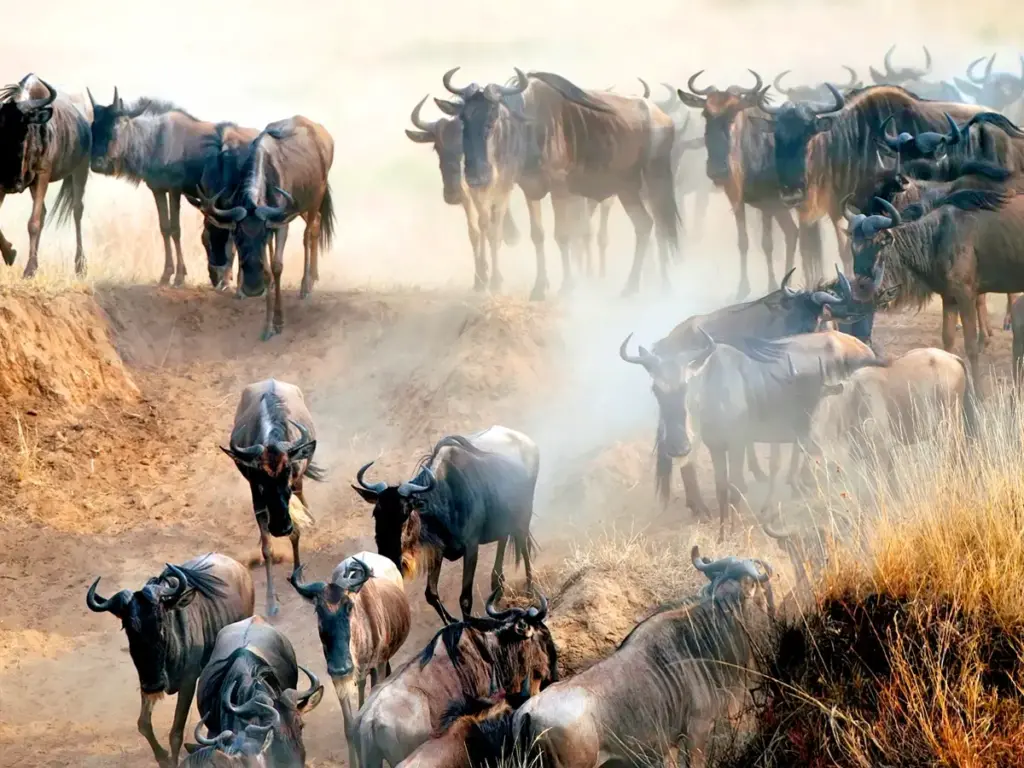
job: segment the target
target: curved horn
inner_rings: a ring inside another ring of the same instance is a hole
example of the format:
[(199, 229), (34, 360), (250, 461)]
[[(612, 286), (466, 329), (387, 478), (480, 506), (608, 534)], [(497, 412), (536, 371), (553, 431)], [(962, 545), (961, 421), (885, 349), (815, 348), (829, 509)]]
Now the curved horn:
[(548, 599), (541, 593), (539, 593), (540, 601), (539, 606), (531, 607), (527, 610), (527, 617), (533, 621), (540, 622), (546, 618), (548, 611)]
[(48, 92), (47, 96), (37, 99), (32, 99), (21, 102), (17, 105), (20, 112), (24, 114), (44, 108), (53, 103), (57, 96), (57, 91), (42, 79), (37, 77), (38, 81), (46, 88)]
[(628, 363), (643, 365), (646, 369), (653, 363), (657, 362), (657, 358), (652, 354), (641, 348), (639, 356), (632, 356), (627, 353), (627, 347), (633, 335), (631, 332), (622, 343), (619, 349), (619, 355), (622, 360)]
[(455, 88), (451, 83), (452, 76), (462, 67), (456, 67), (447, 71), (442, 77), (442, 82), (445, 88), (450, 92), (464, 98), (468, 95), (472, 88), (472, 86), (468, 86), (464, 88), (460, 89)]
[(776, 540), (785, 540), (790, 538), (793, 534), (792, 530), (784, 529), (780, 529), (775, 527), (774, 523), (770, 522), (762, 522), (762, 530), (770, 537)]
[(255, 459), (262, 455), (265, 450), (265, 446), (261, 443), (245, 448), (238, 446), (234, 441), (233, 435), (229, 445), (229, 452), (235, 457), (245, 461), (250, 461)]
[(643, 90), (643, 94), (642, 98), (646, 99), (651, 96), (651, 91), (650, 87), (646, 81), (640, 77), (636, 77), (642, 86)]
[(258, 713), (258, 707), (262, 703), (259, 696), (255, 695), (242, 705), (238, 706), (232, 704), (231, 700), (233, 693), (237, 686), (237, 680), (233, 680), (224, 691), (222, 695), (222, 702), (225, 708), (235, 715), (241, 718), (246, 718)]
[(788, 68), (777, 75), (773, 82), (773, 87), (779, 92), (787, 96), (788, 96), (792, 93), (792, 89), (784, 89), (781, 84), (783, 77), (791, 72)]
[(485, 612), (489, 617), (498, 621), (505, 621), (515, 614), (519, 613), (521, 609), (511, 608), (504, 611), (498, 611), (494, 606), (500, 591), (500, 587), (493, 591), (485, 603)]
[(429, 96), (429, 94), (422, 98), (416, 105), (412, 111), (410, 118), (413, 125), (418, 129), (432, 134), (436, 131), (437, 121), (429, 122), (423, 121), (420, 115), (422, 107)]
[(96, 106), (96, 103), (90, 89), (87, 87), (86, 89), (88, 97), (89, 98), (91, 107), (95, 110)]
[(372, 573), (368, 565), (360, 559), (353, 557), (353, 563), (359, 567), (355, 569), (354, 575), (351, 570), (343, 583), (338, 585), (349, 591), (357, 591), (371, 578)]
[(177, 584), (174, 588), (161, 593), (161, 600), (169, 602), (179, 599), (184, 595), (188, 587), (188, 581), (186, 575), (177, 567), (169, 563), (165, 563), (166, 568), (177, 580)]
[(786, 296), (791, 298), (799, 294), (798, 292), (788, 287), (788, 283), (795, 271), (796, 267), (792, 267), (784, 276), (780, 285), (780, 289), (784, 292)]
[(692, 93), (699, 96), (706, 96), (710, 93), (717, 91), (717, 89), (713, 86), (709, 86), (704, 89), (697, 89), (695, 86), (695, 80), (706, 71), (702, 69), (692, 75), (687, 82), (687, 88)]
[(946, 138), (947, 145), (955, 145), (960, 143), (962, 137), (960, 128), (953, 117), (948, 112), (944, 113), (950, 132)]
[(887, 51), (884, 57), (883, 62), (886, 69), (886, 74), (890, 77), (898, 73), (892, 68), (891, 58), (896, 46), (894, 43)]
[(763, 81), (760, 75), (755, 71), (751, 69), (747, 70), (755, 77), (755, 85), (746, 91), (750, 95), (759, 95), (763, 87)]
[[(461, 104), (455, 102), (442, 99), (435, 97), (433, 100), (438, 109), (449, 117), (458, 117), (461, 111)], [(433, 121), (435, 122), (428, 124), (435, 127), (439, 121)]]
[(270, 719), (270, 723), (262, 726), (254, 724), (250, 724), (245, 727), (245, 732), (247, 736), (258, 738), (265, 737), (268, 732), (276, 730), (281, 724), (281, 715), (268, 699), (266, 699), (262, 696), (255, 696), (247, 706), (251, 704), (254, 710), (251, 714), (258, 715), (269, 715)]
[(834, 85), (826, 82), (825, 86), (832, 94), (835, 103), (834, 107), (815, 107), (813, 110), (814, 114), (821, 115), (837, 112), (843, 109), (845, 105), (845, 100), (840, 91)]
[(691, 550), (691, 560), (695, 568), (702, 573), (706, 573), (711, 570), (713, 570), (711, 561), (705, 561), (700, 555), (698, 546), (694, 545)]
[(902, 219), (898, 210), (887, 200), (881, 198), (875, 197), (875, 203), (883, 208), (892, 220), (892, 225), (895, 226), (902, 224)]
[(86, 597), (87, 606), (94, 612), (111, 612), (117, 615), (125, 603), (124, 591), (118, 593), (110, 599), (105, 599), (96, 594), (96, 590), (101, 577), (97, 577), (88, 590)]
[[(925, 57), (925, 66), (924, 70), (919, 71), (921, 76), (926, 75), (931, 73), (932, 67), (932, 58), (929, 50), (927, 46), (922, 46)], [(993, 53), (993, 60), (995, 55)]]
[(879, 129), (879, 133), (886, 146), (891, 150), (897, 152), (900, 150), (901, 144), (898, 132), (895, 138), (890, 137), (888, 130), (889, 124), (895, 121), (895, 116), (891, 113), (883, 122)]
[(523, 93), (529, 84), (528, 76), (523, 71), (518, 68), (513, 68), (517, 76), (517, 81), (516, 85), (510, 86), (497, 86), (498, 90), (504, 95), (514, 95)]
[(305, 692), (297, 694), (296, 700), (299, 702), (303, 702), (308, 699), (318, 691), (322, 686), (317, 676), (308, 669), (301, 665), (297, 665), (300, 670), (306, 675), (310, 682), (310, 686)]
[(984, 85), (987, 79), (987, 75), (980, 78), (976, 77), (973, 73), (974, 68), (985, 59), (984, 55), (972, 61), (968, 66), (966, 72), (967, 78), (972, 82), (979, 85)]
[(759, 94), (757, 106), (761, 111), (773, 117), (778, 115), (782, 110), (782, 105), (778, 106), (773, 106), (768, 103), (767, 90)]
[(852, 287), (848, 279), (837, 264), (835, 266), (837, 274), (837, 281), (842, 297), (848, 301), (853, 299)]
[(371, 485), (364, 480), (364, 476), (367, 470), (373, 465), (374, 461), (371, 461), (360, 468), (357, 473), (356, 478), (357, 483), (364, 489), (374, 493), (379, 494), (388, 488), (387, 482), (378, 482)]
[(206, 747), (215, 747), (220, 745), (229, 743), (233, 740), (234, 732), (230, 730), (222, 731), (219, 735), (212, 739), (201, 735), (201, 731), (205, 728), (206, 721), (210, 714), (208, 711), (197, 724), (194, 733), (195, 741), (200, 745)]
[(846, 65), (841, 65), (850, 75), (850, 80), (844, 87), (848, 89), (852, 89), (856, 87), (860, 83), (859, 78), (854, 68), (850, 66)]
[(429, 466), (425, 466), (424, 469), (429, 482), (425, 485), (421, 485), (408, 480), (398, 486), (397, 491), (400, 496), (405, 497), (415, 493), (424, 493), (429, 491), (436, 485), (436, 477)]
[(290, 423), (299, 431), (300, 436), (295, 440), (288, 444), (287, 452), (290, 460), (293, 455), (302, 450), (312, 442), (314, 441), (308, 428), (295, 420), (289, 419)]
[(717, 344), (711, 336), (711, 335), (706, 332), (702, 326), (698, 326), (698, 330), (702, 335), (706, 342), (705, 346), (713, 350), (716, 348)]
[(827, 291), (814, 291), (811, 297), (814, 302), (820, 306), (830, 306), (843, 303), (843, 299)]
[(316, 582), (305, 585), (302, 581), (302, 574), (304, 567), (300, 565), (294, 569), (288, 580), (296, 591), (304, 598), (310, 600), (314, 600), (323, 592), (326, 587), (325, 582)]

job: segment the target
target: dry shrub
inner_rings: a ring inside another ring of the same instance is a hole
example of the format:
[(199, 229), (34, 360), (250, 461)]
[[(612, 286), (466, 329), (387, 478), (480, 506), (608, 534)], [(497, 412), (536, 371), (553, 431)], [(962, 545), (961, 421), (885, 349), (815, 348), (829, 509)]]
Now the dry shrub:
[(1024, 479), (1020, 472), (1024, 426), (1011, 392), (999, 391), (985, 407), (983, 438), (969, 445), (956, 445), (956, 431), (937, 435), (934, 449), (918, 446), (898, 452), (889, 483), (880, 481), (865, 511), (878, 516), (869, 534), (871, 558), (841, 552), (817, 588), (814, 606), (803, 617), (780, 625), (764, 664), (763, 702), (753, 740), (721, 764), (732, 766), (764, 766), (1018, 766), (1024, 753), (1024, 532)]

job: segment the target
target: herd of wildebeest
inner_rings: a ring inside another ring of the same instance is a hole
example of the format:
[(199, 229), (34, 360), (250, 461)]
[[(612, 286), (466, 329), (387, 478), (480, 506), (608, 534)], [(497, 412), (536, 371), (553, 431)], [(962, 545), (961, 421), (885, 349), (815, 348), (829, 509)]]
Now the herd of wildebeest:
[[(659, 411), (655, 456), (658, 494), (668, 503), (673, 463), (679, 462), (687, 503), (699, 520), (709, 517), (691, 457), (702, 444), (712, 456), (721, 541), (744, 503), (744, 470), (774, 483), (783, 444), (793, 446), (789, 480), (798, 487), (827, 442), (845, 441), (852, 456), (868, 457), (929, 437), (922, 415), (931, 405), (962, 420), (967, 449), (978, 430), (979, 350), (990, 335), (983, 295), (1024, 291), (1024, 203), (1016, 199), (1024, 169), (1024, 134), (1012, 120), (1024, 97), (1024, 76), (993, 72), (994, 58), (976, 60), (956, 83), (930, 81), (931, 55), (924, 69), (894, 67), (891, 48), (866, 87), (849, 66), (849, 83), (784, 88), (785, 71), (774, 80), (780, 104), (754, 70), (750, 85), (700, 86), (701, 71), (663, 102), (602, 90), (584, 90), (558, 74), (520, 71), (506, 84), (457, 86), (451, 69), (440, 80), (454, 98), (434, 101), (445, 116), (428, 122), (415, 105), (409, 139), (432, 146), (439, 157), (445, 203), (465, 207), (477, 290), (500, 288), (499, 248), (518, 234), (507, 209), (514, 186), (525, 193), (536, 256), (535, 300), (548, 290), (540, 201), (550, 194), (566, 290), (575, 264), (591, 269), (591, 219), (599, 206), (600, 271), (604, 270), (609, 205), (617, 196), (636, 230), (636, 249), (625, 292), (637, 290), (652, 229), (666, 282), (682, 238), (681, 194), (698, 192), (698, 225), (710, 187), (725, 190), (739, 228), (740, 301), (748, 295), (746, 205), (762, 212), (769, 294), (685, 320), (649, 348), (618, 354), (648, 373)], [(408, 480), (395, 485), (366, 479), (373, 462), (359, 469), (352, 488), (372, 509), (377, 550), (343, 559), (326, 581), (304, 581), (299, 549), (304, 477), (321, 481), (313, 420), (299, 387), (268, 378), (243, 390), (226, 453), (250, 485), (266, 569), (266, 616), (277, 615), (270, 537), (291, 537), (294, 590), (312, 606), (329, 674), (342, 707), (350, 765), (453, 767), (495, 762), (516, 747), (539, 756), (542, 764), (587, 768), (604, 763), (705, 765), (711, 731), (750, 696), (757, 663), (747, 628), (753, 610), (775, 618), (770, 568), (760, 560), (691, 558), (709, 582), (699, 594), (658, 609), (632, 629), (614, 653), (575, 677), (560, 681), (546, 602), (532, 584), (530, 527), (541, 456), (530, 437), (502, 426), (441, 438)], [(317, 280), (318, 249), (330, 245), (334, 216), (328, 179), (334, 144), (325, 128), (300, 115), (258, 130), (201, 121), (169, 103), (145, 98), (127, 106), (116, 93), (108, 106), (61, 93), (32, 74), (3, 91), (0, 109), (0, 194), (32, 191), (27, 277), (36, 272), (47, 185), (63, 179), (55, 215), (75, 215), (78, 273), (86, 268), (80, 227), (88, 171), (146, 183), (155, 197), (166, 256), (162, 283), (185, 281), (179, 224), (181, 194), (202, 212), (210, 282), (226, 288), (237, 254), (239, 293), (268, 296), (265, 337), (282, 330), (280, 277), (288, 224), (299, 215), (305, 219), (303, 297)], [(138, 590), (100, 597), (97, 579), (87, 591), (88, 608), (120, 618), (142, 689), (139, 726), (160, 765), (177, 765), (193, 696), (201, 717), (185, 765), (303, 765), (302, 721), (324, 695), (317, 676), (298, 664), (289, 639), (257, 615), (250, 571), (225, 555), (210, 553), (165, 570)], [(876, 309), (924, 305), (936, 293), (943, 301), (942, 345), (887, 359), (870, 337)], [(391, 672), (412, 623), (404, 582), (426, 571), (426, 598), (444, 625), (418, 655)], [(762, 515), (759, 522), (790, 557), (802, 585), (827, 554), (796, 521)], [(508, 543), (525, 567), (530, 607), (499, 607), (505, 584), (502, 569)], [(473, 616), (473, 585), (480, 544), (498, 543), (485, 617)], [(459, 621), (446, 610), (437, 593), (441, 562), (464, 560)], [(827, 214), (834, 224), (844, 268), (831, 280), (823, 274), (819, 220)], [(178, 694), (169, 752), (153, 734), (152, 708), (164, 694)], [(777, 284), (772, 266), (772, 221), (785, 236), (785, 277)], [(1024, 303), (1014, 302), (1003, 326), (1013, 325), (1015, 356), (1024, 344)], [(685, 163), (704, 147), (708, 187), (701, 188)], [(951, 353), (958, 316), (962, 319), (968, 363)], [(788, 286), (799, 244), (807, 288)], [(771, 444), (771, 467), (764, 473), (753, 450), (757, 443)], [(703, 136), (688, 134), (692, 110), (701, 112)], [(9, 266), (17, 254), (1, 235), (0, 248)]]

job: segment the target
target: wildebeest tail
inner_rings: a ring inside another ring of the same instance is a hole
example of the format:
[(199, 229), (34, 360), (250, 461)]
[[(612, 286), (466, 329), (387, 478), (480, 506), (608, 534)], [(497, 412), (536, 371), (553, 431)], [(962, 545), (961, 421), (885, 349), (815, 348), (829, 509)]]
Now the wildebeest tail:
[(46, 222), (55, 221), (58, 226), (64, 225), (71, 217), (73, 212), (74, 196), (74, 183), (73, 176), (68, 176), (64, 180), (61, 186), (54, 204), (53, 217)]
[(319, 241), (320, 248), (330, 249), (334, 234), (335, 217), (333, 205), (333, 199), (330, 184), (328, 185), (319, 210), (321, 221)]
[(951, 193), (937, 202), (935, 208), (949, 205), (965, 211), (983, 210), (988, 211), (999, 211), (1016, 193), (1012, 190), (998, 189), (994, 190), (980, 189), (963, 189)]
[(656, 440), (655, 448), (656, 460), (655, 486), (657, 495), (663, 506), (667, 507), (670, 497), (672, 465), (673, 465), (672, 457), (663, 450), (659, 440)]
[(652, 173), (649, 168), (644, 171), (644, 180), (647, 186), (649, 202), (658, 236), (663, 238), (670, 247), (673, 259), (679, 261), (679, 231), (682, 225), (682, 220), (676, 197), (675, 186), (670, 167)]
[(503, 226), (503, 237), (505, 245), (514, 246), (519, 242), (519, 232), (514, 220), (510, 212), (506, 211)]
[(532, 534), (528, 532), (525, 539), (515, 535), (510, 535), (509, 540), (513, 545), (513, 549), (515, 560), (515, 566), (518, 568), (527, 554), (531, 557), (535, 556), (538, 550), (536, 541)]
[(303, 476), (315, 481), (320, 482), (324, 481), (326, 477), (326, 470), (311, 461), (307, 465), (307, 466), (303, 474)]

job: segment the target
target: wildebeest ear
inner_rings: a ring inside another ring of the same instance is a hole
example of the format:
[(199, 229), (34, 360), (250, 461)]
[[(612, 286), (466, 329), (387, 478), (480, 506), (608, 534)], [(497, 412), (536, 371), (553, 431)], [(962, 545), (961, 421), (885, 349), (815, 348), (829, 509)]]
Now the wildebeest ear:
[(678, 88), (676, 92), (678, 97), (686, 106), (697, 109), (703, 109), (706, 103), (704, 98), (687, 92)]
[(26, 122), (30, 124), (45, 124), (53, 117), (53, 109), (49, 107), (35, 110), (26, 115)]
[(363, 499), (365, 501), (372, 504), (376, 503), (378, 499), (378, 493), (374, 491), (360, 487), (353, 484), (351, 486)]
[(769, 119), (754, 115), (750, 115), (748, 119), (755, 128), (762, 132), (771, 133), (774, 131), (774, 122)]
[(290, 461), (294, 462), (311, 459), (315, 451), (317, 443), (315, 439), (309, 441), (302, 445), (289, 450), (288, 457)]
[(433, 134), (424, 131), (405, 129), (405, 133), (409, 139), (416, 143), (434, 143), (435, 141)]
[(324, 693), (324, 689), (321, 685), (313, 694), (308, 697), (297, 707), (297, 711), (301, 714), (305, 714), (316, 708), (320, 703)]
[(183, 609), (192, 603), (197, 593), (195, 589), (188, 589), (179, 597), (171, 597), (163, 598), (162, 601), (166, 609), (171, 610)]
[(834, 116), (818, 116), (815, 125), (817, 132), (826, 132), (831, 130), (834, 124)]

